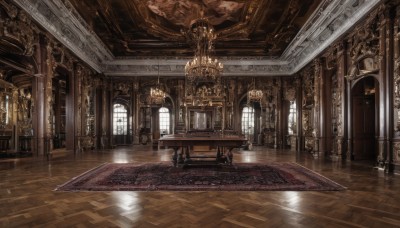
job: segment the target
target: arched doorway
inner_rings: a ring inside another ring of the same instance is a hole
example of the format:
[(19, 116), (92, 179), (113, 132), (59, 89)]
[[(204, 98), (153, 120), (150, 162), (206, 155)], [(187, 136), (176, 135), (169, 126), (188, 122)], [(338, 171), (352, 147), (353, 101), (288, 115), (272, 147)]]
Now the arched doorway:
[(355, 83), (351, 90), (352, 108), (352, 127), (351, 125), (352, 133), (352, 149), (351, 160), (365, 160), (376, 161), (377, 154), (376, 143), (378, 124), (379, 90), (379, 82), (372, 76), (368, 76), (361, 79)]
[(260, 136), (261, 131), (260, 130), (262, 124), (261, 117), (261, 106), (259, 102), (253, 102), (249, 103), (247, 102), (247, 98), (245, 97), (240, 104), (240, 125), (241, 133), (246, 137), (249, 142), (249, 143), (257, 145), (262, 145), (262, 140), (263, 142), (262, 136)]
[(123, 145), (128, 144), (128, 110), (126, 106), (118, 103), (113, 105), (113, 130), (114, 144), (117, 145)]

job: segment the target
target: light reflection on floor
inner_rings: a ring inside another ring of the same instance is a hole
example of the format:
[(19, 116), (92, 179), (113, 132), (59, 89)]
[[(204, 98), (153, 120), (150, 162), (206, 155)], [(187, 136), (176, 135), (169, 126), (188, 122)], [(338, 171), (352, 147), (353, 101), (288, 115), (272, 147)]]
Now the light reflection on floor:
[(255, 156), (253, 155), (255, 154), (247, 153), (243, 153), (241, 157), (242, 161), (248, 163), (252, 163), (257, 161)]
[(170, 153), (164, 153), (160, 156), (160, 160), (163, 161), (171, 161), (172, 157), (172, 154)]
[(126, 211), (128, 213), (124, 213), (126, 217), (127, 217), (132, 221), (140, 219), (141, 215), (141, 212), (143, 208), (141, 204), (141, 200), (137, 192), (125, 191), (114, 191), (109, 193), (114, 200), (112, 201), (115, 202), (118, 207)]
[(294, 210), (299, 210), (299, 204), (300, 200), (299, 193), (295, 191), (284, 191), (282, 192), (286, 199), (287, 199), (286, 202), (288, 206), (289, 207)]
[(130, 162), (130, 161), (129, 157), (127, 153), (113, 153), (112, 162), (117, 163), (126, 163)]

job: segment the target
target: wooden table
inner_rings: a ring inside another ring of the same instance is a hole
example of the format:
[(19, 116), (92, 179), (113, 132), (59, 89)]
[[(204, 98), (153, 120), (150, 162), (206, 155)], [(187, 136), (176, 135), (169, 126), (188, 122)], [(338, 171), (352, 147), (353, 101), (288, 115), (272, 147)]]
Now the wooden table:
[[(180, 164), (189, 164), (192, 162), (192, 158), (201, 158), (204, 156), (197, 157), (191, 154), (190, 148), (193, 146), (206, 146), (215, 147), (217, 150), (215, 157), (215, 162), (221, 164), (232, 164), (233, 157), (232, 150), (234, 148), (238, 148), (245, 144), (247, 140), (242, 136), (233, 135), (225, 136), (220, 135), (202, 136), (197, 136), (189, 135), (191, 136), (179, 135), (167, 135), (160, 138), (159, 141), (160, 146), (166, 146), (170, 147), (174, 149), (173, 160), (174, 167)], [(177, 152), (180, 150), (180, 153)]]

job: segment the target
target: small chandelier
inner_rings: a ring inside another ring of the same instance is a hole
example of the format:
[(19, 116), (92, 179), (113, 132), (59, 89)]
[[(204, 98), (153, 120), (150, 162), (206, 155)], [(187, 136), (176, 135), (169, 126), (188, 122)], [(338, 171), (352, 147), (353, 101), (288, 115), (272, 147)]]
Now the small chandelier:
[(163, 104), (166, 96), (165, 92), (160, 88), (159, 79), (159, 62), (158, 65), (158, 73), (157, 84), (155, 88), (151, 88), (150, 91), (150, 98), (152, 103), (155, 104)]
[(213, 81), (217, 80), (221, 76), (223, 69), (223, 64), (216, 59), (210, 55), (214, 52), (213, 42), (217, 37), (211, 24), (204, 18), (200, 18), (193, 23), (188, 31), (184, 33), (189, 41), (195, 48), (195, 52), (193, 60), (188, 61), (185, 67), (185, 75), (188, 80), (193, 83), (202, 82)]
[(158, 88), (151, 88), (150, 93), (150, 95), (152, 103), (156, 104), (160, 104), (164, 103), (165, 96), (165, 92)]
[(253, 102), (261, 102), (262, 98), (263, 98), (263, 94), (262, 90), (256, 89), (255, 88), (255, 81), (253, 78), (253, 89), (249, 90), (247, 95), (248, 101), (248, 103)]

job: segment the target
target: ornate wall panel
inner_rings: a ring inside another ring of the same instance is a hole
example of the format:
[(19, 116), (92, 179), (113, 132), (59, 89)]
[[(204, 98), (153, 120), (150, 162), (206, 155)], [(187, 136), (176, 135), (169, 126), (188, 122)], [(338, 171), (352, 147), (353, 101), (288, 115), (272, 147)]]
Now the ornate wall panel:
[(395, 46), (394, 55), (394, 64), (393, 85), (393, 105), (394, 109), (393, 111), (394, 133), (395, 137), (400, 137), (400, 28), (399, 30), (400, 24), (400, 7), (397, 7), (396, 13), (396, 17), (394, 25), (394, 48)]
[(302, 123), (302, 134), (304, 138), (304, 150), (311, 152), (315, 149), (314, 143), (315, 144), (313, 136), (314, 128), (314, 115), (313, 110), (315, 106), (314, 102), (315, 102), (314, 96), (315, 92), (314, 88), (315, 82), (314, 83), (315, 77), (314, 66), (308, 66), (301, 72), (302, 78), (302, 85), (303, 91), (302, 98), (303, 96), (302, 105), (302, 115), (301, 119)]
[(350, 47), (349, 54), (350, 59), (348, 76), (347, 74), (346, 78), (351, 81), (352, 81), (371, 73), (375, 73), (379, 68), (380, 55), (379, 50), (379, 39), (380, 35), (378, 27), (379, 22), (376, 11), (367, 18), (365, 23), (356, 28), (354, 32), (350, 36), (348, 42)]

